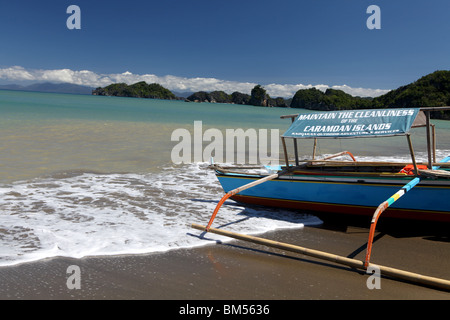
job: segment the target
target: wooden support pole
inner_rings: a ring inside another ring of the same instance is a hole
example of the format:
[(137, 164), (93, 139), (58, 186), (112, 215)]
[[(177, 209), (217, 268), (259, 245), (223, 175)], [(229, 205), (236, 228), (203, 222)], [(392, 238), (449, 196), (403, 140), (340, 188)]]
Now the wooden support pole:
[(413, 164), (414, 169), (414, 173), (417, 175), (419, 174), (416, 161), (413, 146), (411, 140), (410, 133), (406, 134), (407, 139)]
[[(296, 166), (299, 166), (299, 159), (298, 150), (297, 139), (294, 139), (294, 146), (295, 160)], [(295, 119), (295, 117), (292, 117), (291, 120), (292, 123), (294, 123)]]
[(317, 138), (314, 138), (314, 142), (313, 149), (312, 159), (315, 160), (316, 153), (317, 143)]
[(433, 149), (433, 163), (437, 162), (436, 161), (436, 132), (435, 125), (433, 124), (431, 124), (432, 132)]
[(432, 155), (431, 148), (432, 150), (431, 140), (430, 121), (430, 111), (426, 111), (425, 113), (426, 117), (426, 127), (427, 141), (427, 145), (428, 163), (428, 169), (432, 170)]
[(284, 137), (281, 137), (284, 152), (286, 167), (286, 169), (289, 169), (289, 162), (287, 150), (285, 139)]
[(293, 139), (294, 141), (293, 140), (294, 145), (295, 159), (296, 166), (300, 165), (299, 164), (299, 159), (298, 150), (297, 139)]
[[(251, 242), (257, 244), (306, 255), (317, 258), (359, 269), (365, 269), (363, 262), (358, 260), (345, 257), (325, 252), (276, 241), (248, 235), (241, 234), (215, 228), (209, 228), (209, 232), (240, 240)], [(370, 264), (369, 266), (378, 268), (381, 274), (394, 278), (400, 279), (449, 291), (450, 291), (450, 282), (449, 280), (432, 277), (397, 269), (374, 264)], [(205, 232), (206, 227), (198, 224), (192, 224), (191, 227)]]

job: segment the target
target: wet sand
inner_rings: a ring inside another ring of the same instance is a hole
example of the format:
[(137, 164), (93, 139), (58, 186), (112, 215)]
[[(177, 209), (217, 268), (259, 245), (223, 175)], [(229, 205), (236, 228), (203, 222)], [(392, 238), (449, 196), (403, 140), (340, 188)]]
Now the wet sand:
[[(369, 276), (362, 271), (301, 255), (234, 240), (230, 242), (213, 244), (191, 249), (179, 249), (163, 253), (107, 257), (93, 257), (80, 259), (56, 258), (7, 267), (0, 267), (0, 299), (80, 299), (84, 300), (99, 299), (120, 299), (185, 300), (378, 300), (450, 300), (449, 292), (382, 277), (380, 281), (381, 289), (368, 289), (366, 283)], [(450, 242), (448, 226), (398, 223), (392, 224), (380, 225), (373, 248), (372, 262), (378, 264), (450, 280)], [(339, 223), (326, 221), (319, 227), (306, 227), (294, 230), (282, 230), (264, 234), (263, 237), (349, 257), (360, 260), (364, 259), (368, 231), (365, 221)], [(73, 264), (80, 268), (80, 289), (68, 289), (67, 280), (70, 276), (66, 269)], [(192, 229), (193, 236), (200, 233)]]

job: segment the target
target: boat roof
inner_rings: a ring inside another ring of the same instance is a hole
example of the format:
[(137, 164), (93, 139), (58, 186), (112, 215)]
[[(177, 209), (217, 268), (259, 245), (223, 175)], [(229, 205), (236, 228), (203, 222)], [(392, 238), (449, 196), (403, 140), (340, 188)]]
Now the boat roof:
[(300, 114), (283, 135), (284, 138), (347, 138), (388, 136), (403, 135), (407, 134), (412, 127), (424, 126), (426, 123), (426, 118), (423, 112), (418, 108), (397, 108), (393, 109), (366, 109), (318, 112)]

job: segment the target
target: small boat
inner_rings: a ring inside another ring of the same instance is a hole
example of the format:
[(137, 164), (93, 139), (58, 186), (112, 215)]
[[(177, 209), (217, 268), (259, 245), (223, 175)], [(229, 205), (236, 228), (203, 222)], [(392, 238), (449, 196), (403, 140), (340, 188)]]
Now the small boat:
[[(268, 170), (265, 174), (248, 172), (248, 168), (228, 167), (212, 164), (218, 179), (226, 193), (218, 203), (207, 225), (192, 224), (193, 228), (288, 251), (299, 253), (361, 269), (376, 268), (389, 276), (450, 291), (450, 280), (432, 277), (371, 263), (371, 254), (377, 222), (381, 215), (404, 219), (414, 219), (444, 222), (450, 222), (450, 156), (436, 163), (435, 128), (430, 122), (430, 113), (434, 111), (450, 110), (450, 106), (438, 108), (415, 108), (316, 112), (307, 114), (282, 116), (282, 118), (292, 118), (292, 124), (281, 138), (283, 146), (285, 164)], [(334, 214), (348, 214), (372, 216), (364, 261), (349, 258), (268, 239), (240, 234), (211, 227), (219, 209), (228, 198), (244, 203), (329, 213)], [(317, 139), (334, 138), (388, 137), (388, 136), (405, 135), (411, 155), (411, 162), (358, 162), (351, 152), (345, 151), (320, 159), (316, 159), (315, 152)], [(415, 127), (426, 127), (428, 162), (419, 164), (416, 160), (409, 131)], [(314, 139), (314, 145), (312, 159), (299, 160), (297, 139)], [(286, 142), (289, 138), (293, 140), (295, 161), (290, 163)], [(337, 160), (336, 157), (349, 156), (348, 161)]]
[[(381, 215), (404, 219), (416, 219), (450, 223), (450, 156), (436, 163), (435, 128), (430, 122), (430, 113), (434, 111), (450, 110), (450, 107), (430, 108), (381, 109), (317, 112), (306, 114), (282, 116), (282, 118), (292, 118), (292, 124), (281, 138), (283, 146), (285, 164), (268, 170), (265, 174), (248, 172), (247, 168), (221, 166), (216, 164), (210, 165), (216, 172), (217, 177), (226, 193), (218, 203), (207, 225), (192, 224), (193, 228), (288, 251), (299, 253), (361, 269), (377, 268), (389, 276), (440, 288), (450, 291), (450, 280), (436, 278), (371, 263), (371, 254), (377, 222)], [(320, 251), (252, 236), (226, 231), (221, 228), (210, 228), (219, 209), (228, 198), (244, 203), (329, 213), (334, 214), (348, 214), (372, 216), (367, 244), (365, 260), (361, 261)], [(315, 152), (317, 139), (334, 138), (387, 137), (405, 135), (411, 155), (411, 162), (358, 162), (351, 152), (345, 151), (320, 159), (316, 159)], [(416, 160), (409, 131), (415, 127), (426, 127), (428, 162), (419, 164)], [(314, 145), (312, 159), (299, 160), (297, 139), (314, 139)], [(289, 138), (293, 140), (295, 161), (290, 163), (286, 142)], [(344, 155), (350, 157), (348, 161), (336, 160)]]
[[(374, 212), (378, 211), (378, 216), (383, 212), (383, 216), (395, 218), (450, 222), (450, 156), (436, 162), (435, 127), (430, 122), (430, 112), (435, 111), (450, 110), (450, 106), (437, 108), (409, 108), (354, 110), (317, 112), (295, 115), (282, 116), (282, 118), (291, 118), (293, 122), (281, 138), (284, 152), (284, 164), (277, 167), (267, 167), (267, 173), (253, 173), (238, 167), (228, 167), (218, 164), (211, 165), (226, 194), (211, 218), (210, 226), (219, 207), (228, 198), (242, 203), (338, 214), (364, 215), (376, 217)], [(405, 135), (411, 155), (411, 162), (391, 162), (357, 161), (351, 152), (345, 151), (318, 160), (315, 154), (317, 139), (338, 139), (399, 136)], [(428, 161), (420, 163), (416, 161), (410, 135), (410, 128), (424, 127), (427, 134)], [(310, 159), (299, 159), (297, 139), (314, 139), (313, 155)], [(293, 141), (295, 160), (290, 161), (286, 145), (289, 140)], [(348, 156), (348, 160), (342, 160), (342, 156)], [(409, 196), (402, 197), (407, 191)]]

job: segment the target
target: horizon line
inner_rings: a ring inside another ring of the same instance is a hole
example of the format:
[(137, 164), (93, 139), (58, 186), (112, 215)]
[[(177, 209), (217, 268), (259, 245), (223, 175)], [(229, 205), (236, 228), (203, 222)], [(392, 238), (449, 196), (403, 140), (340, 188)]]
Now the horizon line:
[[(143, 81), (149, 84), (153, 83), (157, 83), (172, 91), (183, 93), (184, 92), (195, 92), (204, 91), (208, 92), (217, 91), (223, 91), (229, 94), (238, 91), (238, 92), (250, 94), (252, 89), (258, 84), (262, 86), (271, 97), (278, 97), (289, 98), (293, 97), (298, 90), (315, 88), (324, 92), (327, 88), (341, 90), (353, 96), (368, 97), (376, 97), (384, 94), (392, 90), (365, 88), (356, 88), (345, 85), (307, 84), (284, 84), (272, 83), (266, 84), (225, 80), (215, 78), (193, 77), (189, 78), (171, 75), (159, 76), (152, 74), (134, 74), (128, 71), (121, 73), (101, 74), (88, 70), (54, 69), (29, 69), (19, 66), (11, 66), (13, 67), (0, 68), (0, 78), (9, 81), (14, 81), (31, 85), (37, 83), (70, 84), (92, 88), (104, 87), (116, 83), (125, 83), (128, 85)], [(17, 83), (5, 84), (6, 85), (22, 85)]]

